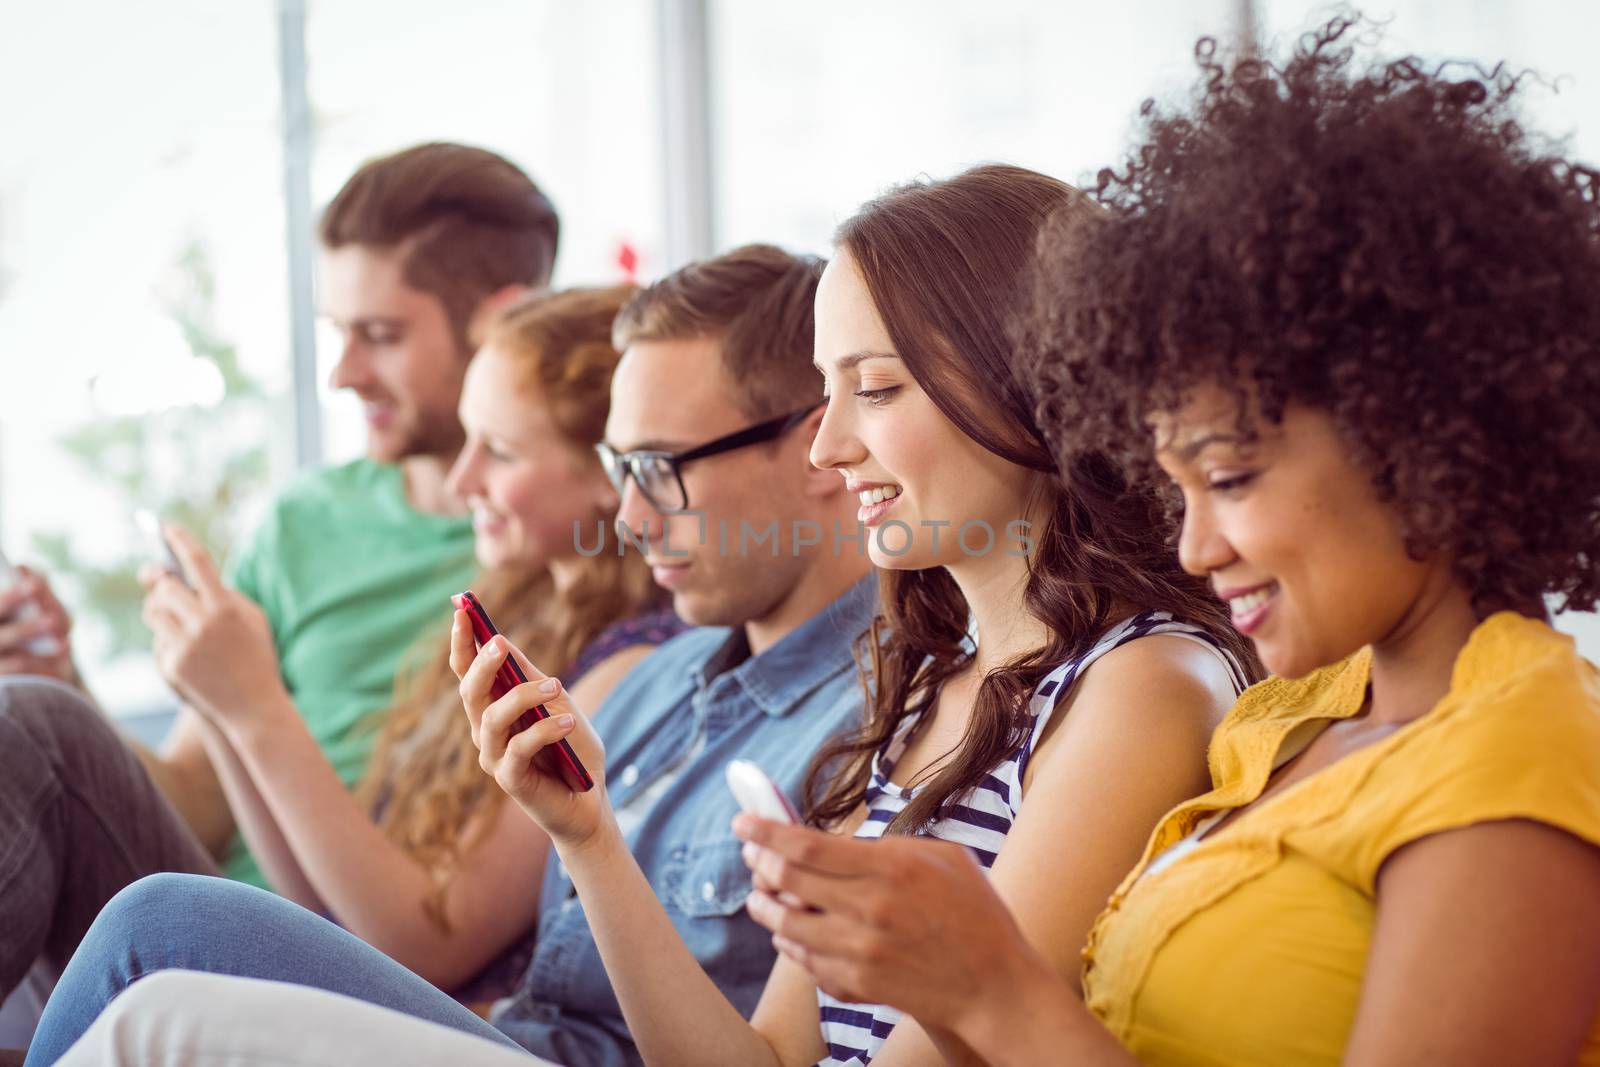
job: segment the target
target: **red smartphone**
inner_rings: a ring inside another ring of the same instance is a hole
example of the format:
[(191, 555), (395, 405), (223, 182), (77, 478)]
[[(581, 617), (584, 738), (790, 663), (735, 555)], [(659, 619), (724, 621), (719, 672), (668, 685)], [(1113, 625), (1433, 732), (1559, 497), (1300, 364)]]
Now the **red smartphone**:
[[(477, 597), (469, 590), (451, 597), (454, 605), (468, 615), (476, 645), (480, 649), (500, 633)], [(566, 739), (560, 739), (553, 748), (555, 759), (569, 786), (578, 792), (589, 791), (595, 782)], [(492, 698), (497, 700), (528, 679), (514, 656), (508, 654), (499, 669), (492, 690)], [(541, 704), (526, 711), (512, 727), (512, 736), (526, 729), (535, 722), (548, 717), (548, 710)]]

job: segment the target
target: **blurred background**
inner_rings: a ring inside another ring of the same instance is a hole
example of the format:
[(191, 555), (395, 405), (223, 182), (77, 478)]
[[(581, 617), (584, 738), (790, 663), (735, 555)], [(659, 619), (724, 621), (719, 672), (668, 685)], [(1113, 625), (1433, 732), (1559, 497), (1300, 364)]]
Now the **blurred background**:
[[(90, 687), (128, 721), (169, 701), (149, 661), (133, 568), (151, 554), (130, 516), (140, 506), (188, 523), (222, 556), (296, 467), (359, 455), (364, 427), (355, 403), (324, 385), (338, 346), (317, 320), (311, 272), (314, 215), (363, 160), (427, 139), (450, 139), (490, 147), (524, 166), (558, 205), (563, 226), (557, 285), (651, 278), (689, 259), (757, 239), (825, 253), (833, 226), (884, 186), (921, 174), (941, 176), (986, 159), (1016, 162), (1080, 182), (1120, 157), (1141, 100), (1185, 89), (1198, 36), (1288, 42), (1332, 10), (1303, 0), (1039, 0), (602, 0), (230, 0), (67, 1), (0, 7), (0, 547), (11, 559), (44, 567), (76, 616), (75, 643)], [(1527, 117), (1590, 162), (1600, 161), (1600, 0), (1374, 0), (1361, 10), (1389, 21), (1386, 50), (1497, 61), (1540, 71), (1552, 85), (1527, 94)], [(1560, 620), (1600, 660), (1600, 618), (1571, 615)]]

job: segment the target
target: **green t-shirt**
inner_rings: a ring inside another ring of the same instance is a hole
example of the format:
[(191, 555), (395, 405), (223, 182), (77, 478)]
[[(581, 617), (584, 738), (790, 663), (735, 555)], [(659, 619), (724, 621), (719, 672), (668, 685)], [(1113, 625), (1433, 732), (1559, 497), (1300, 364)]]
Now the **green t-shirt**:
[[(408, 504), (400, 467), (364, 459), (319, 470), (298, 478), (279, 498), (230, 566), (229, 582), (261, 606), (271, 625), (285, 684), (316, 742), (347, 786), (354, 786), (364, 773), (378, 734), (370, 717), (391, 706), (396, 673), (404, 655), (431, 630), (445, 641), (451, 612), (448, 596), (466, 587), (475, 573), (472, 527), (468, 519), (420, 513)], [(236, 836), (224, 857), (223, 870), (231, 878), (265, 887), (265, 877), (242, 840)]]

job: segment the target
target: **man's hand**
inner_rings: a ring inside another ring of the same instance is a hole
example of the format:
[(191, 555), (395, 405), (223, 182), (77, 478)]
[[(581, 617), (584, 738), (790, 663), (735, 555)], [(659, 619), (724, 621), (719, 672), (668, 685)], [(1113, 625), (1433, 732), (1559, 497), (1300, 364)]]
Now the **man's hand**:
[[(0, 675), (30, 674), (47, 676), (81, 688), (81, 683), (72, 660), (70, 640), (71, 618), (43, 576), (28, 567), (17, 567), (19, 579), (0, 595)], [(31, 603), (38, 611), (31, 613), (25, 610)]]
[(242, 726), (251, 716), (284, 705), (287, 700), (271, 630), (264, 613), (253, 601), (223, 584), (210, 557), (183, 528), (167, 524), (163, 529), (190, 585), (164, 568), (148, 564), (139, 575), (147, 593), (142, 616), (153, 632), (156, 664), (164, 678), (202, 715), (226, 728)]

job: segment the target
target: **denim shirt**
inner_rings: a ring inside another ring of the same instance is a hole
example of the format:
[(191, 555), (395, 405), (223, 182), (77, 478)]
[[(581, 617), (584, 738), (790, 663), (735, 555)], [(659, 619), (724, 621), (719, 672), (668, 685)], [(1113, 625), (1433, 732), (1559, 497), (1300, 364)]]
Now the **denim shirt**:
[[(618, 811), (665, 774), (681, 770), (670, 786), (637, 821), (628, 837), (630, 848), (687, 947), (735, 1007), (749, 1018), (776, 959), (769, 933), (748, 917), (743, 907), (752, 882), (729, 824), (739, 808), (724, 779), (724, 766), (734, 757), (755, 760), (792, 799), (798, 797), (805, 770), (825, 741), (861, 721), (862, 693), (853, 658), (853, 642), (869, 625), (876, 606), (874, 579), (869, 576), (762, 654), (750, 657), (743, 629), (698, 628), (670, 640), (636, 666), (614, 690), (594, 719), (607, 753), (607, 790)], [(518, 992), (494, 1012), (493, 1024), (532, 1052), (564, 1064), (604, 1067), (641, 1063), (571, 881), (553, 854), (542, 887), (535, 954)]]

